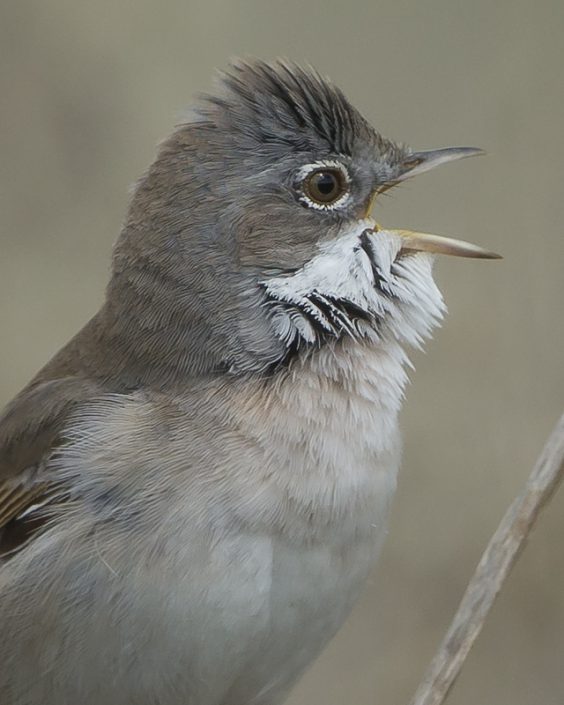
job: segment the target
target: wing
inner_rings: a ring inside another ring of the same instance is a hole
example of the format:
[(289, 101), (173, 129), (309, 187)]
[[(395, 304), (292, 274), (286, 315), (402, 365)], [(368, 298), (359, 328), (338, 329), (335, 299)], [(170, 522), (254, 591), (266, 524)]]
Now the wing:
[(46, 461), (60, 442), (66, 419), (77, 406), (98, 395), (102, 389), (96, 382), (73, 376), (63, 378), (37, 382), (23, 390), (6, 408), (0, 416), (0, 556), (14, 550), (29, 538), (44, 520), (35, 510), (50, 503), (50, 486), (43, 470)]

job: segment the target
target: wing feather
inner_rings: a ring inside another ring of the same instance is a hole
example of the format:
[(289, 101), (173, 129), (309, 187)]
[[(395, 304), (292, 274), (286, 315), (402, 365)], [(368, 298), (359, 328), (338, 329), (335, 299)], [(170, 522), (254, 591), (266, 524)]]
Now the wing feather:
[(79, 405), (101, 394), (101, 386), (94, 382), (76, 377), (66, 377), (37, 383), (23, 390), (6, 408), (0, 417), (0, 555), (11, 552), (30, 538), (30, 530), (35, 530), (44, 520), (44, 515), (41, 511), (52, 498), (52, 486), (45, 474), (44, 470), (47, 459), (64, 438), (65, 424), (70, 414)]

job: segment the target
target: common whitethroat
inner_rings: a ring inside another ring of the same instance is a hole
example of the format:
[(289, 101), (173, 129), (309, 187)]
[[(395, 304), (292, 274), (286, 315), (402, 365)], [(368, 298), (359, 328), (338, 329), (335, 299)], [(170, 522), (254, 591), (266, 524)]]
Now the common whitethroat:
[(376, 195), (440, 164), (481, 153), (472, 147), (413, 151), (379, 135), (329, 80), (289, 62), (237, 62), (159, 149), (156, 160), (137, 184), (114, 254), (111, 278), (102, 308), (7, 407), (0, 419), (0, 702), (4, 705), (268, 705), (281, 702), (294, 682), (342, 624), (375, 562), (383, 539), (400, 457), (398, 415), (406, 382), (406, 347), (419, 346), (443, 317), (444, 303), (431, 275), (434, 253), (490, 258), (497, 255), (454, 239), (378, 227), (372, 217)]

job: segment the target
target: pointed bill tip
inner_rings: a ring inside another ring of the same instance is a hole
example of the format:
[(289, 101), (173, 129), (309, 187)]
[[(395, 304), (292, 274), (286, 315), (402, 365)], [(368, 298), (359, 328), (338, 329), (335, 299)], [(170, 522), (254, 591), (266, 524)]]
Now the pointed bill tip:
[(402, 238), (402, 243), (401, 252), (418, 251), (425, 252), (470, 258), (489, 259), (502, 259), (501, 255), (487, 250), (477, 245), (462, 240), (425, 233), (414, 232), (405, 230), (389, 230), (388, 232), (392, 233)]
[(425, 172), (447, 163), (460, 160), (464, 158), (487, 155), (484, 149), (473, 147), (449, 147), (445, 148), (432, 150), (413, 152), (409, 154), (402, 165), (403, 169), (397, 181), (401, 181)]

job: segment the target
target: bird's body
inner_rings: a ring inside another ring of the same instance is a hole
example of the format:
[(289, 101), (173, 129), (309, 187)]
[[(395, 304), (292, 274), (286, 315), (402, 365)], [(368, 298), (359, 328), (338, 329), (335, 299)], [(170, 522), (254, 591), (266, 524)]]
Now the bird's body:
[[(284, 66), (259, 65), (241, 68), (249, 83), (227, 77), (228, 92), (198, 120), (175, 133), (139, 186), (114, 257), (114, 272), (103, 309), (9, 406), (0, 421), (0, 519), (5, 562), (0, 567), (0, 702), (10, 705), (275, 705), (341, 625), (374, 563), (383, 540), (400, 457), (398, 416), (406, 380), (405, 345), (419, 345), (442, 316), (442, 299), (431, 277), (432, 256), (412, 250), (396, 232), (379, 231), (365, 210), (376, 186), (400, 180), (401, 173), (419, 168), (421, 160), (375, 135), (335, 89), (299, 70), (297, 84)], [(337, 119), (357, 128), (361, 142), (382, 158), (355, 202), (355, 146), (342, 142), (348, 158), (331, 145), (313, 155), (301, 105), (314, 87)], [(271, 92), (305, 122), (292, 128), (302, 135), (293, 147), (284, 136), (289, 120), (279, 102), (269, 103), (281, 131), (259, 134), (254, 151), (246, 125), (233, 119)], [(216, 146), (217, 130), (227, 114), (241, 144)], [(311, 179), (294, 197), (287, 176), (289, 154), (295, 160), (299, 179)], [(328, 213), (327, 174), (342, 191), (330, 202), (348, 214)], [(219, 161), (223, 180), (217, 193), (209, 166)], [(258, 161), (250, 175), (240, 174), (244, 155)], [(273, 167), (273, 141), (282, 153)], [(229, 112), (229, 99), (241, 104)]]
[[(51, 679), (59, 677), (61, 667), (77, 675), (75, 690), (67, 693), (68, 702), (121, 704), (152, 702), (244, 705), (275, 702), (342, 623), (374, 561), (385, 532), (389, 501), (394, 490), (399, 452), (394, 398), (383, 399), (378, 389), (382, 373), (397, 365), (382, 354), (353, 345), (349, 351), (329, 355), (325, 350), (304, 365), (264, 384), (245, 380), (233, 386), (218, 378), (202, 381), (176, 397), (140, 394), (102, 399), (84, 410), (70, 432), (77, 444), (57, 461), (59, 473), (82, 474), (71, 482), (81, 500), (71, 513), (14, 559), (13, 569), (0, 577), (0, 621), (8, 631), (22, 634), (15, 650), (14, 644), (1, 646), (0, 693), (15, 687), (26, 693), (38, 661), (47, 674), (34, 687), (31, 702), (58, 705), (60, 694)], [(150, 514), (129, 504), (141, 493), (155, 498)], [(107, 474), (107, 463), (120, 466), (120, 487)], [(68, 548), (79, 541), (85, 553), (78, 565)], [(63, 650), (44, 650), (45, 633)], [(134, 657), (140, 648), (152, 651), (148, 661)], [(65, 604), (74, 604), (73, 615), (66, 615)], [(30, 672), (15, 665), (27, 659)], [(25, 593), (38, 595), (21, 603)]]

